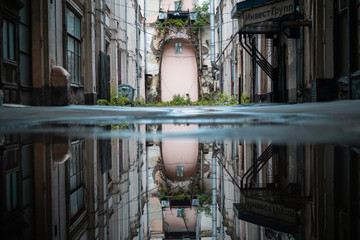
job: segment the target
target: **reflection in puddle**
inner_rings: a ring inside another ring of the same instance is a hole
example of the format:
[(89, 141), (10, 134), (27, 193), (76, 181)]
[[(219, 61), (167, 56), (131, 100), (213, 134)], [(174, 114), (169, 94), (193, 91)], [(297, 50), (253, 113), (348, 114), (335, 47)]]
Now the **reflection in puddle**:
[[(212, 129), (198, 124), (174, 124), (152, 125), (129, 124), (98, 127), (110, 132), (129, 131), (138, 132), (141, 138), (116, 136), (98, 139), (99, 135), (76, 137), (72, 134), (1, 134), (0, 147), (1, 177), (1, 235), (11, 239), (194, 239), (209, 239), (215, 235), (220, 239), (294, 239), (326, 238), (328, 233), (345, 240), (348, 233), (349, 225), (358, 220), (360, 156), (359, 148), (339, 144), (289, 143), (276, 143), (268, 141), (248, 141), (240, 138), (192, 137), (191, 133), (204, 129)], [(180, 138), (162, 138), (157, 132), (169, 135), (179, 133)], [(224, 126), (223, 131), (232, 131), (228, 126)], [(143, 137), (145, 132), (155, 137)], [(336, 226), (329, 230), (326, 226)]]

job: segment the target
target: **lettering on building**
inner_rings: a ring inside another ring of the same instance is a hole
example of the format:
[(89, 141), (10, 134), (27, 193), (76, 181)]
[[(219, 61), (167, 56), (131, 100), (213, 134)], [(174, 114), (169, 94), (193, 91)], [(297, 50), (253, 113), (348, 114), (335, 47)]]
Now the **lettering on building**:
[(266, 5), (249, 10), (243, 12), (243, 25), (247, 25), (261, 22), (266, 21), (272, 19), (277, 19), (289, 14), (293, 13), (295, 9), (294, 4), (294, 0), (288, 0), (281, 2), (277, 2), (273, 4)]
[(278, 204), (274, 204), (269, 202), (247, 198), (245, 201), (245, 204), (243, 204), (244, 208), (248, 211), (258, 214), (267, 216), (278, 220), (285, 221), (291, 223), (296, 223), (297, 215), (296, 211), (294, 209), (288, 208)]

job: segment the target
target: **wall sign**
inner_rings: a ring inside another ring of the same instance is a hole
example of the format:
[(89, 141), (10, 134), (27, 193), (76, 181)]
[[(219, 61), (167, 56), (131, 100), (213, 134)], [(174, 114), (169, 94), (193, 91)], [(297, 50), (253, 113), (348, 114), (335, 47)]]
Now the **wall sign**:
[(272, 203), (270, 202), (259, 200), (257, 199), (245, 198), (245, 202), (243, 202), (243, 206), (247, 211), (251, 212), (265, 216), (267, 216), (277, 220), (284, 221), (290, 223), (296, 223), (297, 219), (297, 214), (295, 210), (290, 208), (285, 207), (281, 205)]
[(284, 1), (276, 2), (251, 9), (245, 11), (244, 10), (242, 15), (243, 25), (247, 25), (266, 21), (268, 20), (272, 20), (280, 18), (284, 16), (292, 13), (295, 11), (295, 7), (294, 0), (286, 0)]

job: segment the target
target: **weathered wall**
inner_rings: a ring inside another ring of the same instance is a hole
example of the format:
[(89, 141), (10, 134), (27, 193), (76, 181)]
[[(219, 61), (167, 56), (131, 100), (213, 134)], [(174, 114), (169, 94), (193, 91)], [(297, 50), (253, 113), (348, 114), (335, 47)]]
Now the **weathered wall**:
[(190, 43), (186, 41), (180, 40), (182, 44), (182, 53), (178, 54), (174, 52), (174, 43), (175, 41), (167, 43), (164, 48), (162, 57), (161, 66), (161, 91), (162, 101), (168, 101), (172, 100), (174, 95), (179, 94), (184, 97), (190, 97), (191, 101), (198, 101), (198, 76), (195, 49)]

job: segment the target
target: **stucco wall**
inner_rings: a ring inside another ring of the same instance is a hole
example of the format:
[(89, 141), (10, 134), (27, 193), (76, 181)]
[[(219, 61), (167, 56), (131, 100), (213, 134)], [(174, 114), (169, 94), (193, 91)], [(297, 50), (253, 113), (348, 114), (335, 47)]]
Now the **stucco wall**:
[(181, 232), (194, 231), (196, 230), (197, 216), (197, 211), (194, 207), (193, 209), (188, 208), (184, 208), (184, 212), (186, 221), (186, 225), (185, 227), (184, 219), (180, 217), (177, 217), (177, 209), (175, 208), (166, 208), (165, 213), (165, 223), (164, 227), (166, 232)]
[(166, 44), (164, 48), (163, 53), (161, 65), (161, 96), (162, 101), (168, 101), (172, 100), (174, 95), (179, 94), (184, 97), (189, 96), (192, 101), (198, 101), (198, 75), (196, 58), (195, 51), (195, 47), (189, 43), (179, 39), (179, 42), (182, 42), (182, 53), (180, 54), (174, 52), (174, 47), (175, 41), (172, 41)]
[[(162, 8), (164, 11), (171, 10), (169, 11), (174, 11), (175, 4), (173, 3), (175, 2), (179, 2), (179, 0), (163, 0), (162, 3)], [(193, 8), (193, 4), (196, 2), (193, 0), (183, 0), (183, 5), (181, 10), (183, 11), (187, 11), (189, 9), (191, 12)]]
[[(173, 179), (176, 179), (176, 166), (184, 166), (183, 177), (186, 178), (193, 176), (196, 171), (198, 152), (198, 141), (194, 139), (184, 139), (178, 138), (176, 139), (164, 139), (162, 142), (162, 153), (164, 165), (165, 173), (166, 176)], [(179, 133), (193, 131), (198, 128), (198, 124), (186, 125), (162, 124), (162, 133)]]

